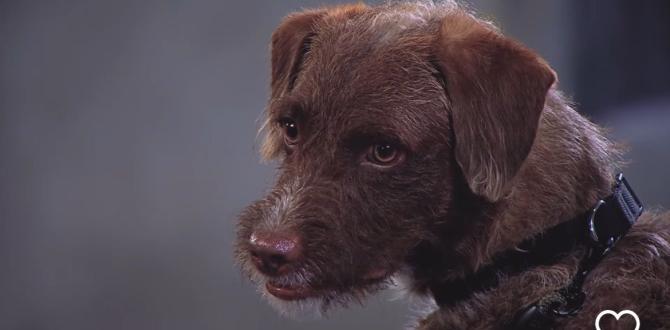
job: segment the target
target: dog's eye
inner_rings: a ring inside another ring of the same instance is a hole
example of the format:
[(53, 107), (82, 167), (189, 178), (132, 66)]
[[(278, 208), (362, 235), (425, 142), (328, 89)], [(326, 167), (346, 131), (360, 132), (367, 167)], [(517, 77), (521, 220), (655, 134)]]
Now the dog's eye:
[(388, 143), (380, 143), (378, 144), (372, 145), (368, 153), (368, 160), (376, 165), (388, 167), (397, 163), (402, 157), (401, 153), (395, 145)]
[(388, 144), (379, 144), (374, 146), (374, 159), (378, 162), (383, 163), (387, 163), (391, 161), (395, 158), (396, 153), (396, 149), (392, 145)]
[(297, 123), (293, 120), (288, 118), (284, 118), (279, 120), (279, 126), (283, 129), (284, 133), (284, 138), (287, 144), (291, 145), (295, 144), (298, 140), (299, 135), (298, 132), (298, 127)]

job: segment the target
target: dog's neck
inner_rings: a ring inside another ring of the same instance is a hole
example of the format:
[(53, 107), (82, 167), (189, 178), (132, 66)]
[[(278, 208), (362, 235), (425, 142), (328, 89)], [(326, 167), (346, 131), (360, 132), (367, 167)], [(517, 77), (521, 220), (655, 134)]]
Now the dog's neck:
[(557, 224), (574, 218), (592, 207), (597, 200), (610, 194), (617, 165), (618, 153), (613, 144), (606, 139), (598, 127), (572, 109), (559, 92), (551, 89), (541, 119), (534, 145), (527, 159), (512, 183), (509, 194), (494, 206), (484, 229), (485, 233), (475, 248), (480, 252), (477, 260), (471, 260), (473, 266), (477, 268), (489, 262), (494, 255), (502, 251), (513, 248), (522, 241), (540, 233)]
[(472, 273), (492, 262), (494, 256), (504, 251), (515, 248), (518, 244), (560, 223), (574, 218), (593, 206), (597, 200), (609, 194), (617, 164), (618, 151), (604, 136), (598, 127), (574, 111), (558, 91), (550, 90), (536, 137), (536, 141), (528, 157), (511, 184), (508, 194), (498, 202), (488, 204), (475, 196), (468, 197), (474, 202), (459, 204), (468, 206), (454, 206), (455, 213), (460, 215), (460, 222), (469, 224), (467, 229), (442, 241), (454, 242), (451, 246), (428, 247), (416, 254), (433, 256), (431, 260), (442, 260), (445, 264), (435, 268), (444, 269), (445, 273), (430, 273), (417, 276), (416, 288), (420, 290), (437, 282), (459, 278)]

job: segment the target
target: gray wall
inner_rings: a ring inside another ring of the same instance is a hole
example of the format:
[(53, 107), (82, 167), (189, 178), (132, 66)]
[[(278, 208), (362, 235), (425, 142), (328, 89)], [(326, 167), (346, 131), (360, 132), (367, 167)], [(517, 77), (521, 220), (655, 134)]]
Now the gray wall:
[[(0, 329), (372, 329), (402, 329), (412, 315), (405, 301), (390, 301), (388, 292), (370, 299), (366, 306), (338, 312), (326, 320), (298, 322), (282, 319), (262, 301), (233, 265), (231, 251), (236, 213), (271, 185), (273, 167), (260, 165), (255, 149), (257, 121), (268, 95), (268, 40), (272, 30), (285, 13), (326, 1), (263, 1), (227, 3), (220, 1), (94, 1), (75, 0), (69, 1), (0, 1)], [(670, 116), (667, 99), (660, 98), (617, 105), (617, 109), (600, 112), (597, 119), (613, 127), (613, 134), (631, 142), (634, 160), (628, 175), (643, 197), (653, 205), (670, 205), (667, 172)], [(503, 2), (474, 0), (473, 7), (496, 17), (506, 31), (531, 45), (548, 58), (561, 76), (562, 85), (573, 95), (576, 75), (571, 50), (575, 33), (570, 28), (571, 7), (567, 1), (536, 2), (531, 0)]]

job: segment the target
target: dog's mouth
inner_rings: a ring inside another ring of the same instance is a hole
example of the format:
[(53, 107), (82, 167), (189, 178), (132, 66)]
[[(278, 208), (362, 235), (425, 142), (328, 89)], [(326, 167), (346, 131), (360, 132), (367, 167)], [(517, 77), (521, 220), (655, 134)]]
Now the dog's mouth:
[(283, 300), (290, 301), (299, 300), (308, 298), (313, 297), (317, 294), (317, 290), (312, 289), (309, 285), (303, 284), (287, 284), (279, 283), (272, 280), (268, 280), (265, 285), (267, 292), (276, 297)]
[[(295, 301), (322, 296), (337, 290), (326, 286), (317, 288), (305, 282), (288, 282), (277, 279), (268, 279), (265, 284), (265, 290), (270, 294), (275, 297), (285, 301)], [(375, 269), (365, 274), (360, 281), (365, 285), (373, 285), (382, 282), (391, 276), (391, 272), (385, 269)]]

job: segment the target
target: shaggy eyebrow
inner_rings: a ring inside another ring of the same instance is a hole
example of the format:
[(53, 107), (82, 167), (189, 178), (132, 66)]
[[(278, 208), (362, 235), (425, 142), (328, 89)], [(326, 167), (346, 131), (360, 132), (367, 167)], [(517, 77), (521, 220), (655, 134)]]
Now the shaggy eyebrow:
[(376, 123), (362, 122), (351, 127), (343, 135), (342, 139), (346, 145), (355, 148), (359, 148), (364, 147), (371, 143), (376, 143), (387, 142), (397, 144), (413, 151), (416, 146), (414, 139), (410, 136), (406, 136), (405, 132), (404, 132), (393, 125), (387, 125)]
[(392, 115), (384, 110), (368, 111), (363, 115), (357, 115), (349, 118), (350, 127), (349, 128), (349, 137), (362, 138), (400, 143), (411, 149), (418, 148), (423, 135), (427, 132), (423, 132), (423, 126), (419, 120), (415, 118)]
[(290, 98), (284, 98), (272, 104), (270, 108), (270, 116), (272, 120), (277, 120), (283, 118), (292, 118), (297, 119), (305, 115), (301, 103), (294, 99)]

